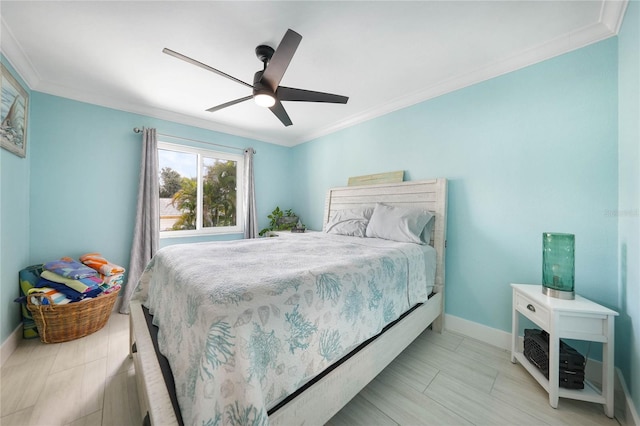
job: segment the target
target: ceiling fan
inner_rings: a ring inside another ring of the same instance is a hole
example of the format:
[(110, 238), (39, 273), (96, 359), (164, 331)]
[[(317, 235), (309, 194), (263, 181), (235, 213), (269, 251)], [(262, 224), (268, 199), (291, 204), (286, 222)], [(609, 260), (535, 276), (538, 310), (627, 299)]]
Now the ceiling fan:
[(285, 126), (291, 126), (292, 122), (280, 101), (296, 101), (333, 103), (346, 104), (349, 97), (327, 93), (280, 86), (280, 82), (303, 36), (290, 29), (288, 29), (276, 50), (266, 45), (260, 45), (256, 47), (255, 52), (259, 60), (263, 62), (263, 70), (255, 73), (252, 85), (198, 61), (167, 48), (163, 48), (163, 53), (170, 55), (207, 70), (253, 89), (252, 95), (233, 100), (206, 110), (212, 112), (240, 103), (253, 98), (257, 105), (269, 108), (281, 122)]

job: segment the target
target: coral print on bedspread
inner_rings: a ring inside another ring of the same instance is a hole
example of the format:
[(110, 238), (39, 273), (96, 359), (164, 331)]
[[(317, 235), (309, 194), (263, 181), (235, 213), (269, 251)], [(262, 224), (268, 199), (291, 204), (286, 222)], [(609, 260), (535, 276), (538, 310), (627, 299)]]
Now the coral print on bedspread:
[(267, 410), (276, 404), (360, 343), (376, 334), (410, 306), (427, 299), (426, 269), (423, 248), (415, 244), (314, 233), (295, 238), (273, 238), (168, 246), (159, 251), (144, 271), (134, 295), (154, 314), (154, 321), (160, 328), (158, 338), (160, 351), (168, 358), (174, 377), (181, 414), (186, 425), (251, 424), (268, 424)]

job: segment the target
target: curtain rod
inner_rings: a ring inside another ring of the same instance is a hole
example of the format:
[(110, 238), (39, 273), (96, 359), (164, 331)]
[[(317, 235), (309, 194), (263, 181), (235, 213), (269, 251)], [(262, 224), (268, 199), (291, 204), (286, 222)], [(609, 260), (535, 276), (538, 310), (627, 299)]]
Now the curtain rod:
[[(206, 144), (230, 149), (239, 150), (244, 152), (245, 148), (236, 147), (205, 141), (177, 136), (166, 134), (161, 133), (157, 133), (157, 135), (171, 138), (184, 140), (189, 141)], [(145, 128), (140, 128), (136, 127), (132, 129), (134, 133), (142, 133)], [(254, 154), (257, 152), (253, 149)]]

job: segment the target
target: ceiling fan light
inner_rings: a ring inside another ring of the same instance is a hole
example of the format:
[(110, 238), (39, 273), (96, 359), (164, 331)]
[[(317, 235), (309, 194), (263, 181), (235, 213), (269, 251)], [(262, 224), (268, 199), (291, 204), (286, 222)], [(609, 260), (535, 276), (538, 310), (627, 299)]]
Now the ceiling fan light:
[(276, 101), (274, 96), (268, 93), (258, 93), (254, 95), (254, 100), (257, 105), (264, 107), (271, 107), (275, 105), (275, 101)]

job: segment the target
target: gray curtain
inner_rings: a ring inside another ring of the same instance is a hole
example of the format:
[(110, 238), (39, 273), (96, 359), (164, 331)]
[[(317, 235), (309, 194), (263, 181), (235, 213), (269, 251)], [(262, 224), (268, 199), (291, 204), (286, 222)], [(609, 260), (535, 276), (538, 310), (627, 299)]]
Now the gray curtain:
[(254, 183), (253, 157), (255, 152), (253, 148), (248, 148), (244, 150), (244, 174), (243, 178), (244, 208), (244, 239), (256, 238), (258, 234), (257, 226), (256, 207)]
[(156, 129), (144, 129), (142, 140), (142, 153), (137, 204), (137, 211), (126, 286), (122, 297), (119, 311), (124, 314), (129, 314), (129, 302), (138, 280), (147, 264), (158, 250), (159, 240), (159, 171)]

